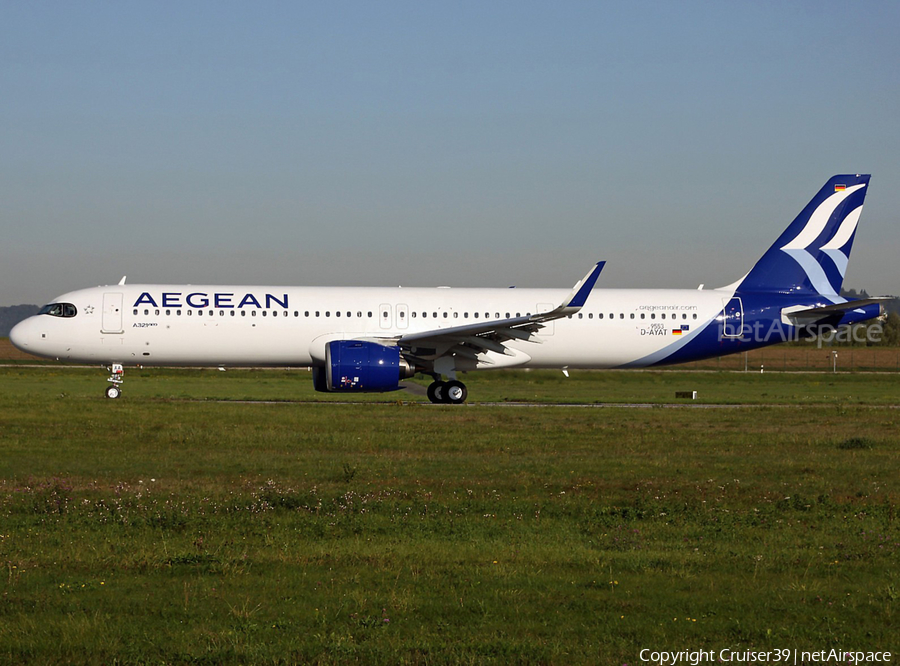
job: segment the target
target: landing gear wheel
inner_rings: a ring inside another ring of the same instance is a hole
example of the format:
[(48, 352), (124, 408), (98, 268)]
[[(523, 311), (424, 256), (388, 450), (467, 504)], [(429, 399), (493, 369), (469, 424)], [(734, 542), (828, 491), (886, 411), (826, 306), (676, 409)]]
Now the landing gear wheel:
[(440, 403), (444, 402), (444, 399), (446, 384), (442, 381), (437, 380), (430, 384), (427, 389), (427, 398), (433, 403)]
[(464, 403), (467, 397), (467, 388), (462, 382), (455, 380), (447, 382), (443, 391), (443, 400), (450, 404), (460, 404)]
[(115, 399), (119, 398), (121, 394), (121, 389), (115, 385), (111, 385), (106, 388), (105, 393), (106, 397), (110, 399)]

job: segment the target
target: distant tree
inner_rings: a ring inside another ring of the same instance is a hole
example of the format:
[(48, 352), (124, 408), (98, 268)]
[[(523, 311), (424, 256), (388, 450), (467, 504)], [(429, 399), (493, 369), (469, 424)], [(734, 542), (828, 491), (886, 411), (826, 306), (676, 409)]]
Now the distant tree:
[(858, 292), (854, 289), (842, 289), (840, 295), (846, 298), (851, 299), (862, 299), (871, 297), (864, 288)]
[(0, 337), (8, 337), (10, 330), (19, 322), (37, 313), (40, 307), (36, 305), (18, 305), (14, 306), (0, 307)]
[(882, 325), (881, 346), (890, 346), (895, 347), (900, 346), (900, 315), (895, 312), (890, 312)]

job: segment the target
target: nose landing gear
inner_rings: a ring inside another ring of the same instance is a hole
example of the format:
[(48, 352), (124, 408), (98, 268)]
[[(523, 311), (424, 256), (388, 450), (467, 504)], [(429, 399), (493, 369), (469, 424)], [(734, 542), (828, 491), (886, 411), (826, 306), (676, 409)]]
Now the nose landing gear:
[(427, 388), (427, 396), (432, 403), (456, 404), (460, 404), (464, 403), (467, 397), (467, 388), (463, 383), (457, 380), (453, 380), (446, 382), (437, 379)]
[(110, 399), (118, 399), (121, 395), (121, 386), (123, 383), (124, 370), (122, 364), (113, 363), (110, 369), (110, 376), (108, 379), (109, 384), (105, 391), (105, 396)]

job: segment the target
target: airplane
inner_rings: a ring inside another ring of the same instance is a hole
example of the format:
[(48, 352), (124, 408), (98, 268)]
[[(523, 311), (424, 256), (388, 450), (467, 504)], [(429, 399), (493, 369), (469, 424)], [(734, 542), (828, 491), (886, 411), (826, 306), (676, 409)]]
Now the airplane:
[(401, 381), (420, 373), (434, 378), (426, 393), (432, 403), (463, 404), (469, 391), (458, 375), (469, 371), (506, 368), (594, 369), (657, 367), (743, 352), (834, 327), (858, 323), (883, 315), (882, 297), (848, 300), (839, 295), (870, 177), (858, 174), (832, 176), (745, 276), (726, 287), (687, 289), (594, 289), (605, 262), (596, 263), (572, 289), (462, 288), (303, 287), (127, 284), (124, 277), (117, 285), (83, 289), (61, 295), (10, 331), (11, 343), (24, 352), (68, 362), (98, 363), (111, 369), (105, 396), (116, 399), (122, 394), (123, 366), (310, 367), (315, 390), (331, 392), (385, 392), (399, 389)]

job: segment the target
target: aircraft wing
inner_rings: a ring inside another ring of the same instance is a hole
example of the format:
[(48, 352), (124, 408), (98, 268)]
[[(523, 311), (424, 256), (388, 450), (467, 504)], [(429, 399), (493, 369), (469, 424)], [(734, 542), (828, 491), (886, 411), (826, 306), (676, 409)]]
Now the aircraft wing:
[(396, 337), (396, 342), (405, 353), (417, 358), (435, 358), (446, 355), (455, 354), (474, 360), (483, 352), (494, 352), (509, 356), (515, 355), (505, 347), (505, 343), (514, 340), (540, 342), (531, 338), (548, 322), (577, 313), (584, 305), (606, 262), (598, 262), (573, 288), (567, 297), (555, 309), (526, 316), (494, 320), (488, 320), (464, 325), (413, 333)]

